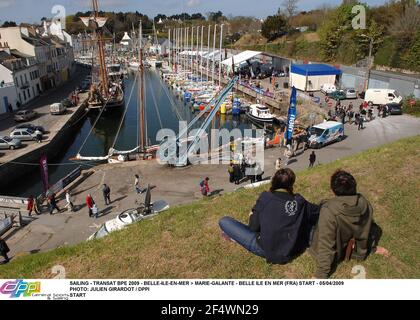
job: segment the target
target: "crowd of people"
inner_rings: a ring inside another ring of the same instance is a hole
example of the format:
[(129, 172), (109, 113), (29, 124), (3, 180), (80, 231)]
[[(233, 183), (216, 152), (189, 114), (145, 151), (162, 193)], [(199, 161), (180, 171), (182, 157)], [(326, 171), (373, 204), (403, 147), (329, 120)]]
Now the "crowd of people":
[(255, 255), (266, 259), (268, 263), (281, 264), (287, 264), (309, 249), (310, 254), (315, 258), (317, 266), (314, 277), (321, 278), (326, 278), (330, 276), (339, 262), (346, 259), (354, 259), (363, 260), (372, 252), (388, 255), (388, 250), (377, 245), (381, 234), (379, 226), (374, 222), (372, 206), (364, 196), (357, 192), (357, 184), (355, 178), (349, 173), (343, 170), (338, 170), (330, 177), (330, 187), (335, 196), (318, 204), (311, 203), (293, 189), (296, 178), (295, 174), (290, 168), (284, 168), (277, 171), (272, 179), (270, 191), (262, 193), (258, 199), (249, 216), (249, 223), (245, 224), (230, 217), (224, 217), (219, 222), (223, 237), (237, 243)]

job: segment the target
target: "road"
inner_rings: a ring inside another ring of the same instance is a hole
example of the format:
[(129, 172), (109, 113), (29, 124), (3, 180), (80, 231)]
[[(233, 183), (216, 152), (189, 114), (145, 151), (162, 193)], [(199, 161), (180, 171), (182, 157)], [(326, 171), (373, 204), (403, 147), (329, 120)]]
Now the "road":
[[(65, 114), (61, 115), (50, 115), (50, 104), (61, 101), (69, 96), (74, 90), (77, 85), (85, 78), (88, 73), (87, 69), (79, 67), (77, 67), (77, 73), (68, 82), (52, 91), (38, 98), (25, 107), (25, 109), (34, 109), (37, 113), (37, 117), (27, 123), (43, 126), (47, 133), (43, 137), (43, 143), (50, 141), (54, 135), (58, 133), (61, 129), (73, 115), (77, 108), (73, 107), (67, 110)], [(41, 146), (36, 141), (24, 141), (21, 148), (13, 150), (1, 150), (0, 157), (0, 164), (13, 160)], [(9, 136), (10, 133), (17, 124), (13, 119), (13, 116), (5, 119), (0, 120), (0, 136)], [(83, 93), (79, 95), (80, 101), (87, 97), (87, 93)]]
[[(134, 174), (139, 173), (143, 187), (147, 184), (156, 185), (152, 192), (154, 201), (164, 199), (173, 206), (194, 201), (201, 198), (199, 191), (199, 181), (206, 176), (210, 177), (210, 186), (212, 190), (223, 190), (222, 193), (234, 191), (236, 186), (228, 182), (227, 165), (199, 165), (186, 168), (175, 169), (160, 165), (153, 161), (131, 162), (123, 164), (107, 165), (96, 167), (94, 174), (73, 190), (74, 202), (79, 210), (75, 213), (65, 212), (51, 216), (46, 213), (33, 218), (31, 223), (6, 238), (11, 250), (11, 256), (24, 252), (35, 252), (48, 250), (60, 246), (82, 242), (90, 235), (96, 231), (100, 224), (114, 217), (120, 212), (126, 209), (135, 207), (135, 202), (138, 197), (134, 191)], [(420, 134), (420, 119), (404, 115), (377, 119), (366, 124), (366, 129), (358, 131), (356, 126), (346, 124), (345, 131), (347, 138), (341, 142), (333, 144), (316, 151), (318, 163), (324, 164), (390, 142), (403, 138)], [(270, 176), (275, 172), (274, 165), (276, 159), (284, 154), (280, 148), (266, 149), (265, 156), (265, 178)], [(88, 217), (87, 209), (84, 204), (87, 193), (91, 193), (103, 215), (97, 220)], [(289, 166), (297, 172), (308, 167), (309, 153), (313, 150), (308, 150), (303, 154), (298, 156)], [(105, 207), (101, 191), (103, 183), (107, 183), (111, 188), (111, 205)], [(63, 200), (58, 205), (64, 207)]]

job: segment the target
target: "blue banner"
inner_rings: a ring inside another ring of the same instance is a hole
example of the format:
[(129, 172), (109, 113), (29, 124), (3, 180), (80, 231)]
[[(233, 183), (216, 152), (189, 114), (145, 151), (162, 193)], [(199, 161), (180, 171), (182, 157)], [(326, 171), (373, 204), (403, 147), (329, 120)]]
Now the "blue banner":
[(296, 112), (297, 96), (297, 92), (295, 87), (293, 87), (292, 90), (290, 100), (289, 111), (288, 109), (287, 129), (285, 135), (286, 140), (291, 140), (293, 135), (294, 125), (294, 124), (296, 117)]

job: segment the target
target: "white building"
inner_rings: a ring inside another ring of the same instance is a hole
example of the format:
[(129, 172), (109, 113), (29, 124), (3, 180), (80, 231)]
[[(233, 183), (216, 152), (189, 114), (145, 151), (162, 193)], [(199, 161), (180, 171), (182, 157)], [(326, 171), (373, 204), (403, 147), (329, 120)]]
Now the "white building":
[(16, 101), (13, 101), (13, 96), (11, 101), (8, 97), (8, 102), (12, 104), (13, 107), (16, 107), (16, 103), (18, 100), (20, 104), (25, 104), (37, 97), (41, 92), (38, 66), (37, 66), (35, 57), (24, 54), (16, 50), (5, 49), (0, 52), (0, 82), (5, 83), (14, 83), (16, 94)]

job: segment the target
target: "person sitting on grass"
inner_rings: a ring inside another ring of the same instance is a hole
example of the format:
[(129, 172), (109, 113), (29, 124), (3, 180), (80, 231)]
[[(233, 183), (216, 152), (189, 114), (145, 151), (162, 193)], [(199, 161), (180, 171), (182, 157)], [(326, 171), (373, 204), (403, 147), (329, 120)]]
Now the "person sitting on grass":
[(333, 272), (338, 262), (352, 258), (359, 260), (364, 260), (370, 252), (374, 251), (379, 254), (388, 255), (388, 251), (381, 247), (375, 247), (379, 240), (381, 232), (379, 227), (373, 222), (373, 208), (367, 199), (362, 195), (357, 192), (357, 184), (355, 178), (348, 172), (341, 170), (337, 170), (332, 176), (330, 182), (330, 187), (335, 197), (321, 203), (320, 215), (318, 224), (316, 228), (309, 252), (313, 255), (317, 263), (315, 278), (328, 278)]
[(286, 264), (304, 252), (309, 245), (310, 236), (317, 222), (319, 213), (319, 207), (306, 201), (301, 195), (294, 193), (293, 187), (296, 177), (294, 172), (288, 168), (277, 170), (272, 179), (270, 191), (262, 193), (257, 201), (250, 214), (249, 223), (250, 224), (246, 225), (229, 217), (224, 217), (218, 222), (225, 238), (236, 242), (255, 255), (265, 258), (269, 263)]

